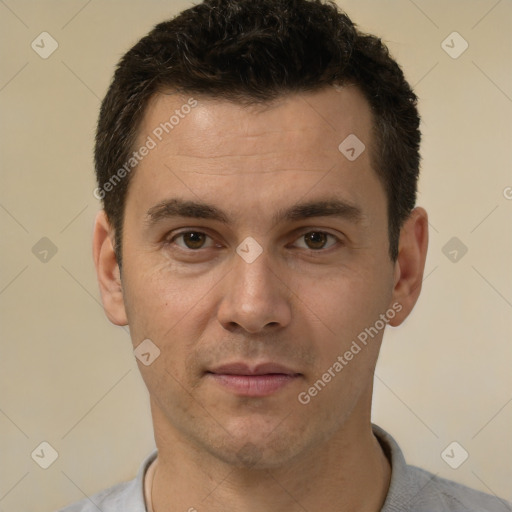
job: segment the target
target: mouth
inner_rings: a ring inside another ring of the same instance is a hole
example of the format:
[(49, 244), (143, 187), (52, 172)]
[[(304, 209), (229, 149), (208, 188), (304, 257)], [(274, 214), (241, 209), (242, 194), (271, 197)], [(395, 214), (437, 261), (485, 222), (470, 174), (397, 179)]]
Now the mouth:
[(233, 363), (220, 366), (206, 372), (206, 376), (225, 389), (240, 396), (253, 397), (260, 397), (269, 396), (276, 393), (301, 377), (301, 374), (289, 368), (279, 364), (273, 363), (265, 363), (252, 366), (245, 363)]

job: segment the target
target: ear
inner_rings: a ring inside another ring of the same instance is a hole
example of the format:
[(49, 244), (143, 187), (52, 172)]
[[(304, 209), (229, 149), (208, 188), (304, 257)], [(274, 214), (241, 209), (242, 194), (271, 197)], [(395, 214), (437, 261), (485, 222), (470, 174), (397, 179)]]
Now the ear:
[(119, 266), (115, 255), (113, 242), (114, 238), (114, 232), (107, 218), (105, 211), (101, 210), (98, 214), (95, 221), (93, 239), (93, 256), (103, 304), (105, 312), (110, 321), (116, 325), (123, 326), (128, 324), (124, 303), (121, 279)]
[(395, 266), (394, 288), (392, 298), (392, 304), (399, 303), (402, 307), (388, 324), (398, 326), (405, 320), (412, 310), (419, 296), (421, 290), (428, 245), (428, 213), (422, 208), (418, 207), (413, 210), (401, 229), (400, 234), (398, 257)]

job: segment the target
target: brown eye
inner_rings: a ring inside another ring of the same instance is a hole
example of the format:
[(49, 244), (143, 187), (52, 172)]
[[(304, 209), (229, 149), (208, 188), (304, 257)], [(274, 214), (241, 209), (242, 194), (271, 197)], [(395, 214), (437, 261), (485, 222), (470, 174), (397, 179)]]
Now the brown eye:
[(200, 232), (195, 232), (191, 231), (189, 232), (183, 232), (175, 236), (171, 241), (174, 242), (179, 240), (183, 241), (181, 243), (177, 243), (178, 246), (184, 249), (197, 250), (203, 248), (204, 245), (207, 238), (211, 238), (205, 234)]
[(314, 250), (322, 249), (325, 245), (327, 241), (327, 234), (320, 232), (312, 232), (305, 235), (304, 234), (304, 238), (307, 244), (310, 249), (316, 249)]
[(205, 235), (200, 233), (191, 232), (189, 233), (184, 234), (183, 239), (188, 248), (193, 249), (197, 249), (201, 248), (204, 243), (205, 237)]
[[(329, 233), (320, 231), (313, 231), (305, 234), (301, 236), (298, 240), (301, 248), (315, 251), (319, 251), (323, 249), (327, 249), (331, 247), (337, 243), (338, 239), (333, 235)], [(332, 241), (329, 244), (329, 239)]]

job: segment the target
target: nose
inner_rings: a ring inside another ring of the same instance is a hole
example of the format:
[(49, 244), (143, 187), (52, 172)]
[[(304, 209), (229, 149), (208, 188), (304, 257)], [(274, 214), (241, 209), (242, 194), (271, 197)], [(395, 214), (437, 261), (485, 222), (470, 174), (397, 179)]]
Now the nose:
[(285, 327), (290, 323), (292, 314), (290, 302), (290, 292), (284, 281), (271, 267), (271, 262), (265, 250), (256, 260), (249, 263), (235, 253), (232, 271), (231, 270), (223, 281), (222, 298), (217, 314), (219, 322), (227, 330), (232, 331), (238, 328), (252, 334), (270, 329), (275, 330)]

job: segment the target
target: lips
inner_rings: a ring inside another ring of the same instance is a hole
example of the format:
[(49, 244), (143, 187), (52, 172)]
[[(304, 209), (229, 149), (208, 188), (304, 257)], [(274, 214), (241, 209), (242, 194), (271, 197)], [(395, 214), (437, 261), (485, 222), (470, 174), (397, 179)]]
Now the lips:
[(209, 373), (229, 375), (236, 375), (253, 376), (273, 374), (294, 375), (298, 373), (278, 363), (264, 363), (252, 366), (245, 363), (233, 363), (220, 366), (210, 371)]
[(299, 378), (302, 375), (285, 366), (275, 363), (266, 363), (254, 365), (250, 365), (242, 362), (238, 362), (219, 366), (209, 371), (205, 374), (219, 385), (225, 389), (240, 396), (262, 397), (271, 395), (277, 392)]

